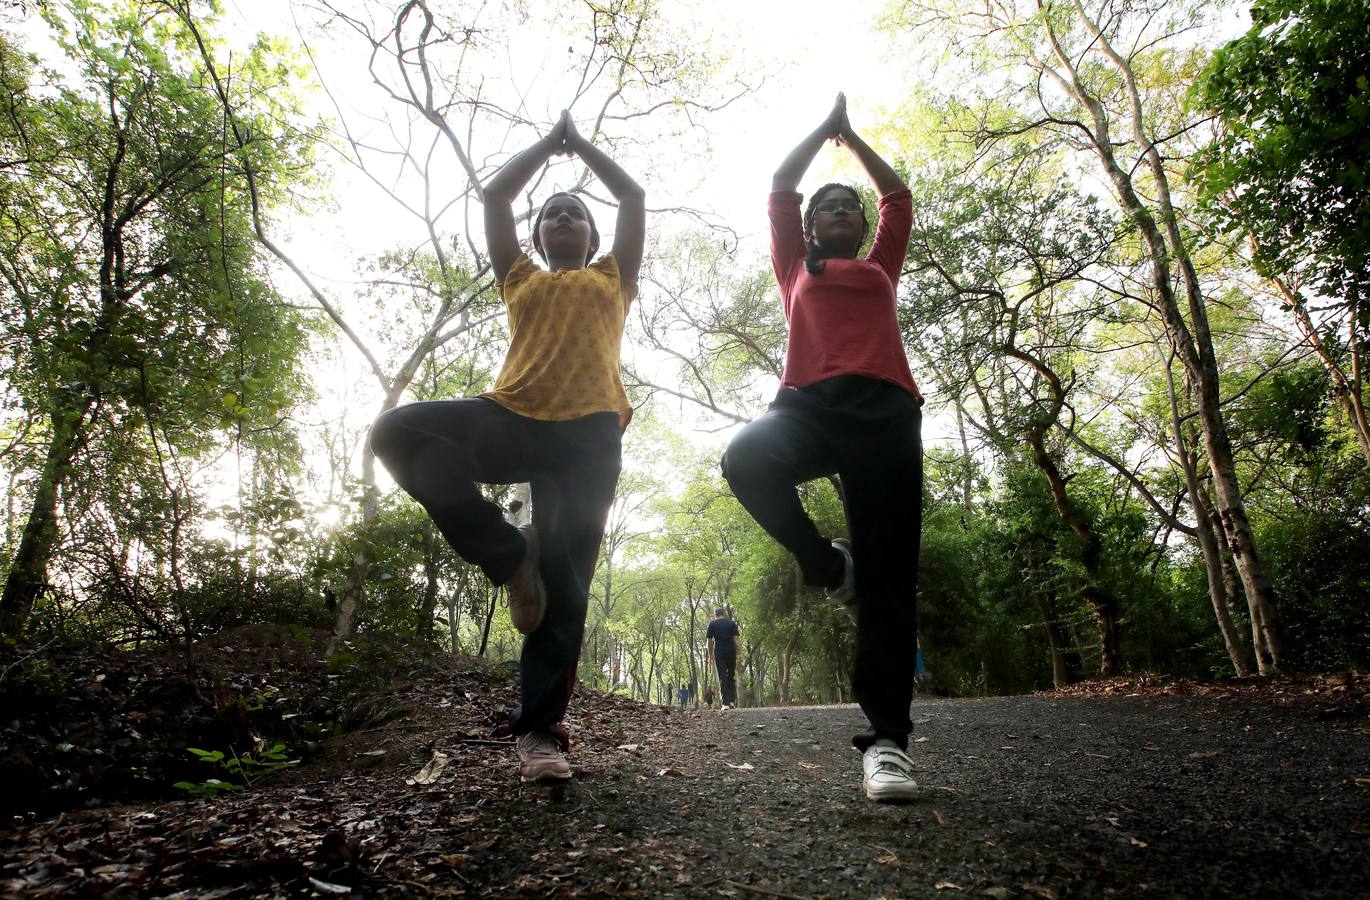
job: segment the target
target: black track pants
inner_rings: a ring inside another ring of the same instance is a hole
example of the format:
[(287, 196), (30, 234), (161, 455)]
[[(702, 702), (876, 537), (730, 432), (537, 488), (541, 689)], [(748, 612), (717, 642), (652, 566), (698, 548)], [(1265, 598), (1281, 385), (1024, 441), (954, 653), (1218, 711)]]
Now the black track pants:
[(797, 488), (800, 483), (833, 474), (839, 475), (855, 565), (858, 614), (853, 690), (872, 728), (852, 741), (863, 750), (877, 738), (887, 738), (906, 748), (911, 725), (909, 711), (913, 690), (917, 639), (916, 604), (922, 485), (921, 413), (917, 399), (892, 384), (857, 376), (838, 376), (801, 390), (783, 389), (765, 414), (742, 429), (729, 444), (723, 460), (723, 473), (738, 500), (770, 535), (794, 554), (808, 584), (830, 584), (840, 557), (801, 506)]
[(524, 555), (525, 543), (517, 529), (506, 521), (500, 508), (482, 495), (476, 484), (531, 483), (534, 522), (540, 541), (540, 570), (548, 595), (547, 615), (537, 630), (525, 637), (521, 657), (521, 703), (510, 724), (514, 734), (544, 730), (566, 739), (560, 725), (573, 689), (585, 623), (590, 586), (621, 463), (621, 435), (616, 412), (597, 413), (569, 421), (549, 422), (522, 417), (485, 398), (413, 403), (387, 411), (372, 426), (370, 446), (398, 483), (424, 507), (448, 542), (463, 559), (482, 568), (495, 585), (507, 583)]

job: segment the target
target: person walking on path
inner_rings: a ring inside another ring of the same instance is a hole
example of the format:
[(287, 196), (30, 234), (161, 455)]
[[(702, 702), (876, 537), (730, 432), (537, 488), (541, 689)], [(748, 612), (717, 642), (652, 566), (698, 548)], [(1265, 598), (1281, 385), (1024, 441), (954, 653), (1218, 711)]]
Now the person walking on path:
[[(917, 788), (907, 753), (916, 645), (916, 596), (922, 494), (921, 395), (909, 368), (896, 313), (896, 288), (911, 231), (912, 201), (908, 188), (891, 167), (856, 134), (848, 120), (845, 98), (841, 93), (826, 119), (791, 151), (774, 174), (769, 202), (772, 260), (790, 333), (781, 389), (765, 414), (745, 427), (729, 442), (721, 466), (733, 493), (756, 521), (797, 559), (805, 583), (825, 588), (830, 601), (847, 607), (857, 621), (853, 690), (871, 727), (852, 741), (863, 753), (863, 785), (871, 800), (900, 800), (915, 796)], [(814, 192), (802, 214), (798, 183), (821, 147), (830, 140), (852, 153), (871, 181), (878, 196), (878, 223), (869, 253), (858, 256), (869, 228), (860, 194), (846, 184), (825, 184)], [(822, 536), (800, 503), (797, 484), (833, 474), (838, 475), (850, 539)]]
[(718, 675), (721, 698), (721, 711), (736, 707), (736, 666), (741, 648), (740, 629), (724, 607), (717, 607), (706, 631), (708, 658), (714, 663)]
[(688, 686), (686, 684), (682, 683), (678, 689), (677, 698), (680, 708), (683, 711), (688, 708), (689, 698)]
[[(621, 464), (621, 438), (632, 412), (620, 379), (620, 345), (628, 308), (635, 297), (644, 243), (645, 192), (625, 171), (578, 132), (566, 111), (544, 137), (509, 160), (484, 187), (485, 228), (491, 267), (508, 315), (509, 349), (493, 389), (475, 398), (414, 403), (386, 411), (371, 428), (370, 445), (397, 482), (424, 507), (458, 555), (481, 568), (493, 584), (507, 587), (511, 621), (525, 636), (520, 659), (520, 702), (505, 728), (516, 738), (520, 778), (532, 782), (570, 779), (568, 734), (562, 724), (575, 680), (592, 576)], [(531, 229), (531, 244), (549, 269), (540, 268), (520, 247), (511, 204), (535, 173), (555, 154), (576, 154), (619, 202), (612, 251), (594, 260), (601, 240), (590, 210), (577, 194), (555, 193), (545, 201)], [(532, 521), (519, 529), (510, 524), (477, 484), (531, 483)]]

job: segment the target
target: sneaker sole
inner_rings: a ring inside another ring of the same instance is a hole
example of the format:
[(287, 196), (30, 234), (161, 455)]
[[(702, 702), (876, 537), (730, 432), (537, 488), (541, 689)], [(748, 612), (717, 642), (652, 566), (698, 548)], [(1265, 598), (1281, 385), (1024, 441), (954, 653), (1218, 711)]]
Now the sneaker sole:
[(918, 798), (919, 792), (916, 785), (911, 788), (903, 788), (896, 790), (889, 790), (881, 791), (866, 787), (865, 792), (869, 799), (879, 802), (907, 802)]
[(527, 776), (520, 774), (521, 783), (544, 784), (559, 783), (571, 780), (573, 776), (572, 772), (561, 773), (551, 772), (545, 772), (535, 776)]

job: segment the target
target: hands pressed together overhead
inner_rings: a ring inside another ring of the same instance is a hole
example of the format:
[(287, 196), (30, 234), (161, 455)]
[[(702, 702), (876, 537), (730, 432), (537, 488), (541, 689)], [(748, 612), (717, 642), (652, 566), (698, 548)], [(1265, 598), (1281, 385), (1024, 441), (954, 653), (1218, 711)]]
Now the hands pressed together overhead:
[(853, 133), (847, 114), (845, 93), (839, 92), (833, 107), (824, 121), (822, 129), (828, 139), (833, 140), (838, 146), (842, 146), (845, 140)]
[(544, 138), (549, 143), (552, 154), (569, 156), (578, 153), (581, 145), (585, 140), (576, 128), (568, 110), (563, 109), (558, 120)]

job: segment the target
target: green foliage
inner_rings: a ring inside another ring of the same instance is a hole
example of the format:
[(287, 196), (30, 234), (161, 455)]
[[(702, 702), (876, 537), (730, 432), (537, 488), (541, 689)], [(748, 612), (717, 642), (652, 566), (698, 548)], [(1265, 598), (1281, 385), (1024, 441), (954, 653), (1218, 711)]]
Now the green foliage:
[(1284, 276), (1303, 271), (1329, 299), (1362, 304), (1370, 293), (1370, 48), (1370, 4), (1340, 0), (1257, 0), (1251, 8), (1252, 29), (1216, 52), (1192, 88), (1195, 103), (1215, 114), (1223, 127), (1216, 141), (1198, 157), (1192, 173), (1203, 191), (1205, 207), (1222, 227), (1253, 237), (1256, 265), (1264, 275)]
[(287, 756), (285, 744), (280, 742), (269, 743), (264, 740), (258, 742), (253, 751), (239, 754), (231, 750), (226, 755), (224, 751), (209, 751), (192, 747), (186, 751), (203, 763), (223, 770), (230, 780), (211, 778), (199, 783), (184, 781), (176, 782), (173, 786), (194, 795), (212, 799), (222, 794), (241, 791), (260, 779), (276, 773), (294, 764)]
[[(230, 446), (281, 473), (299, 449), (286, 423), (288, 411), (308, 394), (299, 364), (309, 337), (307, 319), (275, 295), (258, 263), (246, 190), (215, 94), (200, 68), (193, 40), (170, 6), (135, 1), (105, 4), (72, 1), (44, 5), (41, 13), (65, 59), (51, 68), (1, 42), (4, 100), (12, 114), (0, 131), (0, 191), (6, 199), (0, 221), (0, 380), (15, 394), (29, 424), (8, 458), (35, 535), (14, 563), (31, 579), (65, 580), (46, 571), (60, 533), (85, 551), (61, 556), (72, 579), (91, 569), (126, 591), (151, 580), (130, 578), (129, 566), (158, 572), (161, 593), (179, 593), (186, 546), (205, 508), (192, 486), (194, 470)], [(281, 173), (306, 159), (295, 139), (250, 145), (252, 166)], [(294, 95), (276, 83), (247, 116), (286, 114)], [(244, 56), (239, 89), (255, 90), (267, 69), (260, 46)], [(6, 612), (21, 623), (29, 610), (6, 589)], [(63, 530), (52, 498), (61, 491)]]

